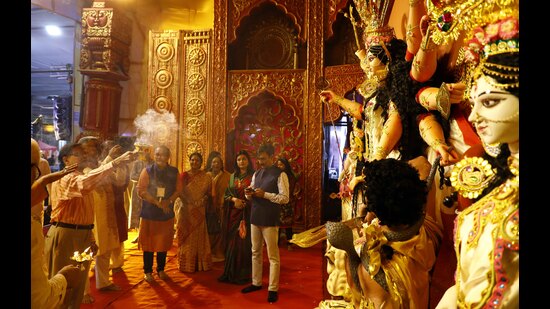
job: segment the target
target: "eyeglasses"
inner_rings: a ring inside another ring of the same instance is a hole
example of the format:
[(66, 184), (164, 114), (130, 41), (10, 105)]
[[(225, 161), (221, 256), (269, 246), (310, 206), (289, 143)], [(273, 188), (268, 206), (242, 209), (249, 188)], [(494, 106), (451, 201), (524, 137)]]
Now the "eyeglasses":
[(35, 179), (36, 180), (41, 177), (41, 171), (37, 164), (31, 164), (31, 172), (33, 168), (36, 169), (36, 173), (34, 174), (36, 174)]

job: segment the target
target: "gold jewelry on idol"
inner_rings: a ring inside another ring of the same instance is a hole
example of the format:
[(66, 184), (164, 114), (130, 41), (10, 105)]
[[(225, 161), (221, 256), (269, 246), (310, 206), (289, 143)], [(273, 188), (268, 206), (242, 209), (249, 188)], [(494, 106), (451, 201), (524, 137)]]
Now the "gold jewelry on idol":
[(482, 145), (486, 153), (495, 158), (501, 153), (501, 148), (500, 150), (501, 144), (499, 143), (489, 144), (485, 143), (482, 139)]
[(457, 40), (462, 32), (466, 33), (466, 37), (471, 37), (471, 31), (477, 27), (492, 23), (500, 19), (504, 16), (510, 16), (519, 17), (519, 0), (492, 0), (488, 1), (478, 0), (455, 0), (452, 5), (433, 4), (434, 1), (427, 1), (427, 11), (430, 18), (436, 26), (431, 37), (433, 41), (436, 45), (443, 45)]
[(487, 160), (480, 157), (467, 157), (455, 164), (451, 172), (450, 178), (452, 187), (460, 193), (464, 197), (470, 199), (476, 199), (488, 185), (495, 176), (495, 172)]
[(516, 176), (519, 176), (519, 160), (516, 158), (512, 156), (510, 156), (507, 160), (508, 167), (512, 174)]
[(451, 105), (450, 98), (450, 91), (446, 88), (446, 83), (442, 82), (436, 97), (436, 103), (437, 103), (436, 107), (437, 109), (446, 120), (449, 118), (450, 114)]
[(392, 9), (395, 0), (363, 1), (365, 0), (354, 0), (355, 7), (361, 19), (361, 26), (363, 29), (363, 34), (365, 49), (368, 50), (371, 45), (383, 42), (387, 43), (396, 37), (394, 28), (388, 25), (389, 20)]

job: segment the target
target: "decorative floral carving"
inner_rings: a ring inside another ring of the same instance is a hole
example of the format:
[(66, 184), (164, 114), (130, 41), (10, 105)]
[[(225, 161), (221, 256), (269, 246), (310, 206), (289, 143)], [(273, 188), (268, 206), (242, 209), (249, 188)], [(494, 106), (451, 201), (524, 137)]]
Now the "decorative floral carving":
[[(209, 66), (211, 62), (207, 61), (208, 53), (212, 44), (210, 41), (213, 31), (197, 30), (191, 30), (187, 31), (181, 31), (182, 37), (182, 54), (185, 55), (182, 69), (184, 82), (181, 94), (181, 124), (183, 129), (180, 135), (181, 158), (180, 166), (185, 169), (188, 165), (188, 156), (193, 152), (198, 151), (204, 155), (206, 151), (213, 149), (209, 144), (207, 130), (207, 124), (211, 123), (213, 124), (220, 121), (218, 110), (213, 109), (217, 113), (210, 113), (215, 115), (207, 115), (206, 111), (213, 107), (206, 106), (205, 102), (216, 102), (210, 97), (214, 92), (211, 91), (212, 79), (208, 73), (212, 71)], [(216, 127), (216, 125), (212, 125), (212, 129)], [(220, 125), (221, 129), (226, 126)]]
[(200, 121), (201, 120), (194, 118), (192, 118), (188, 120), (187, 121), (186, 127), (189, 134), (190, 135), (196, 137), (201, 136), (204, 132), (204, 123)]
[(197, 91), (201, 90), (205, 85), (205, 79), (203, 75), (199, 73), (192, 73), (188, 78), (188, 84), (190, 89)]
[(204, 103), (201, 99), (197, 98), (191, 98), (187, 103), (186, 107), (188, 112), (190, 116), (194, 116), (195, 117), (203, 114), (205, 108)]
[(202, 48), (200, 47), (196, 47), (198, 48), (194, 48), (189, 51), (189, 62), (192, 64), (197, 66), (203, 64), (206, 58), (206, 54)]
[[(242, 22), (252, 10), (260, 5), (260, 4), (266, 0), (234, 0), (230, 2), (234, 5), (231, 9), (232, 19), (229, 24), (228, 34), (229, 32), (228, 42), (231, 42), (236, 39), (236, 31)], [(305, 41), (305, 33), (300, 29), (306, 29), (302, 12), (305, 12), (306, 4), (305, 6), (305, 1), (285, 0), (280, 0), (275, 3), (270, 2), (292, 19), (298, 31), (298, 37), (301, 41)]]
[(290, 99), (290, 101), (295, 102), (295, 106), (301, 111), (304, 105), (303, 100), (303, 91), (304, 71), (295, 71), (275, 72), (271, 71), (253, 72), (231, 72), (229, 77), (230, 79), (230, 91), (231, 113), (232, 118), (236, 117), (236, 112), (244, 99), (261, 90), (269, 90), (276, 94), (280, 94)]
[[(226, 135), (239, 109), (251, 98), (265, 90), (279, 97), (289, 105), (294, 107), (296, 116), (300, 121), (299, 130), (294, 130), (292, 134), (286, 135), (284, 142), (294, 143), (294, 139), (303, 141), (302, 172), (299, 178), (299, 185), (302, 190), (302, 199), (297, 211), (295, 225), (297, 230), (310, 228), (319, 225), (321, 217), (322, 175), (321, 171), (322, 153), (322, 105), (315, 87), (315, 82), (323, 73), (323, 24), (327, 22), (324, 17), (326, 6), (325, 0), (311, 0), (307, 6), (305, 1), (285, 0), (269, 3), (274, 4), (292, 19), (299, 30), (298, 39), (305, 42), (307, 37), (307, 45), (316, 47), (307, 49), (308, 74), (302, 70), (268, 71), (228, 71), (227, 62), (227, 45), (235, 40), (236, 30), (244, 18), (256, 7), (267, 1), (263, 0), (216, 0), (214, 8), (213, 52), (212, 57), (213, 72), (220, 72), (212, 77), (212, 99), (207, 102), (214, 113), (208, 113), (208, 124), (222, 119), (225, 126), (221, 125), (210, 128), (212, 133), (212, 146), (216, 149), (226, 149), (225, 144)], [(293, 157), (297, 154), (291, 148), (285, 155)], [(304, 27), (306, 17), (309, 27)]]
[(227, 116), (226, 112), (227, 96), (227, 74), (224, 73), (227, 71), (227, 46), (228, 42), (227, 38), (228, 22), (227, 0), (216, 0), (216, 5), (214, 7), (214, 16), (213, 47), (211, 59), (212, 59), (213, 72), (219, 72), (223, 74), (215, 74), (212, 78), (213, 96), (211, 102), (212, 108), (216, 113), (210, 113), (209, 118), (209, 123), (213, 123), (214, 119), (221, 119), (223, 125), (217, 126), (213, 126), (212, 131), (212, 145), (214, 149), (226, 149), (226, 122)]
[(204, 153), (203, 148), (201, 144), (197, 142), (190, 142), (187, 144), (186, 153), (186, 157), (190, 157), (188, 156), (195, 152)]
[(323, 70), (322, 64), (323, 58), (322, 52), (324, 48), (323, 34), (323, 14), (324, 0), (311, 0), (309, 6), (309, 12), (307, 13), (309, 26), (307, 35), (308, 39), (308, 46), (314, 46), (317, 48), (308, 48), (308, 62), (307, 89), (311, 89), (307, 94), (306, 104), (304, 108), (307, 112), (307, 116), (303, 119), (307, 123), (306, 138), (307, 144), (303, 147), (308, 150), (304, 159), (305, 183), (303, 196), (304, 196), (303, 205), (318, 205), (314, 207), (309, 206), (300, 211), (304, 214), (305, 218), (306, 228), (310, 228), (319, 225), (321, 217), (322, 175), (321, 171), (322, 153), (322, 106), (319, 101), (319, 95), (315, 89), (316, 82), (322, 74)]

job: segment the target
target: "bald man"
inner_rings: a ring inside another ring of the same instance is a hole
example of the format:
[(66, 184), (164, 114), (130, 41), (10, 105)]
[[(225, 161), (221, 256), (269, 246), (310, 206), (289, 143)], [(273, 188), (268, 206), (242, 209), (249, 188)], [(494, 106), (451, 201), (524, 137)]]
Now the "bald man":
[(42, 202), (48, 195), (46, 188), (47, 185), (56, 180), (73, 171), (78, 166), (74, 165), (61, 171), (42, 176), (39, 166), (40, 158), (40, 150), (37, 142), (31, 138), (31, 308), (58, 308), (63, 302), (65, 295), (67, 289), (76, 286), (81, 272), (78, 267), (70, 265), (63, 268), (48, 281), (46, 264), (43, 256), (44, 246), (44, 238), (42, 230)]

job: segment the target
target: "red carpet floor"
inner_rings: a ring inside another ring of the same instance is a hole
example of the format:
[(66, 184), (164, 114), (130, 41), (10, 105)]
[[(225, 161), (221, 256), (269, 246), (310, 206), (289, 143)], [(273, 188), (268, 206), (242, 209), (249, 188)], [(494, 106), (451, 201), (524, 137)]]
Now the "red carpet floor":
[[(223, 273), (224, 262), (214, 263), (213, 269), (205, 272), (187, 273), (181, 273), (177, 268), (176, 245), (169, 251), (165, 271), (172, 279), (168, 281), (162, 281), (155, 275), (156, 283), (148, 284), (143, 278), (143, 269), (142, 252), (137, 249), (137, 244), (132, 244), (128, 240), (125, 244), (126, 251), (123, 272), (115, 273), (112, 277), (112, 281), (121, 287), (120, 291), (101, 292), (96, 290), (94, 273), (90, 271), (90, 283), (92, 296), (96, 299), (93, 304), (83, 304), (80, 308), (118, 308), (123, 309), (146, 308), (248, 308), (252, 309), (271, 308), (315, 308), (323, 298), (323, 266), (324, 253), (320, 244), (310, 248), (296, 248), (292, 251), (288, 251), (286, 247), (286, 241), (282, 238), (280, 247), (281, 265), (279, 300), (271, 305), (267, 301), (267, 293), (269, 266), (265, 250), (264, 253), (263, 289), (249, 294), (243, 294), (239, 291), (247, 285), (237, 285), (217, 282), (217, 278)], [(129, 232), (129, 240), (133, 239), (137, 234)]]

